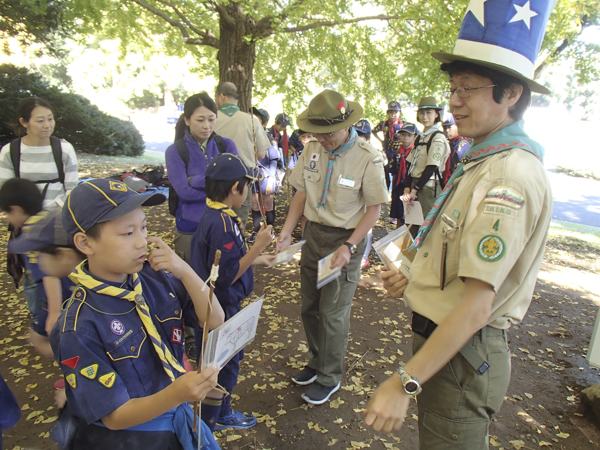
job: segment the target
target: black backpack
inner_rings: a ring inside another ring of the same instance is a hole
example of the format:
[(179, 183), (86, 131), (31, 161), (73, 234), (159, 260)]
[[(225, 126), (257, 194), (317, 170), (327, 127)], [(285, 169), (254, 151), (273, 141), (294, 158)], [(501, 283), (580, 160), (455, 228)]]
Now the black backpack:
[[(64, 187), (65, 177), (64, 168), (62, 160), (62, 149), (60, 139), (54, 136), (50, 136), (50, 140), (52, 152), (58, 173), (58, 178), (47, 180), (41, 180), (33, 181), (34, 183), (39, 184), (46, 183), (46, 184), (42, 191), (43, 198), (45, 197), (49, 184), (60, 182)], [(21, 148), (21, 138), (13, 140), (10, 144), (10, 155), (13, 166), (14, 173), (16, 178), (20, 178)]]
[[(176, 212), (179, 204), (179, 198), (171, 183), (169, 187), (169, 193), (168, 202), (169, 212), (172, 216), (176, 216)], [(189, 151), (183, 137), (174, 143), (178, 151), (180, 157), (184, 163), (187, 173), (187, 168), (189, 161)], [(225, 142), (222, 137), (213, 133), (207, 143), (207, 147), (210, 140), (214, 139), (220, 154), (227, 152)]]
[[(423, 144), (422, 139), (423, 141), (422, 135), (419, 135), (414, 145), (416, 147), (420, 145), (426, 145), (426, 153), (428, 154), (431, 145), (433, 141), (435, 136), (439, 134), (443, 135), (445, 138), (445, 134), (441, 131), (435, 131), (431, 136), (428, 142)], [(441, 175), (439, 168), (436, 169), (434, 174), (436, 179), (438, 180), (442, 189), (445, 188), (443, 178)]]

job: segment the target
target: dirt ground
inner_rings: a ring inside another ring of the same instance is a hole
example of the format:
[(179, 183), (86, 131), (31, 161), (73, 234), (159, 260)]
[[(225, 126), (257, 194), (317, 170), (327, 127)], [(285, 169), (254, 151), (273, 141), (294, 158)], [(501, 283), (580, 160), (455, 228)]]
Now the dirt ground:
[[(329, 403), (317, 407), (309, 406), (299, 397), (304, 389), (293, 384), (289, 378), (306, 360), (307, 348), (300, 318), (300, 279), (298, 262), (274, 269), (255, 270), (256, 295), (266, 295), (255, 341), (247, 347), (238, 386), (234, 393), (235, 409), (257, 414), (260, 423), (250, 431), (230, 430), (216, 435), (223, 449), (363, 449), (418, 449), (416, 406), (412, 405), (403, 429), (394, 435), (374, 432), (363, 425), (363, 411), (374, 388), (410, 357), (410, 312), (401, 301), (390, 299), (380, 285), (377, 256), (372, 252), (370, 266), (364, 270), (353, 303), (351, 331), (342, 386)], [(530, 449), (545, 447), (574, 450), (600, 448), (598, 421), (580, 406), (580, 390), (600, 381), (597, 370), (587, 365), (585, 358), (600, 299), (589, 286), (598, 286), (600, 246), (575, 238), (551, 237), (543, 266), (528, 315), (522, 324), (512, 327), (509, 334), (513, 368), (511, 384), (503, 406), (491, 427), (491, 448)], [(22, 418), (14, 428), (4, 431), (4, 449), (55, 449), (49, 434), (58, 413), (53, 404), (53, 384), (59, 377), (59, 368), (51, 361), (36, 355), (26, 340), (29, 319), (26, 304), (1, 266), (0, 283), (0, 370), (22, 406)], [(173, 221), (164, 205), (148, 210), (149, 233), (161, 236), (168, 243), (172, 238)], [(83, 157), (80, 162), (83, 175), (103, 176), (122, 169), (108, 160)], [(382, 219), (374, 230), (376, 239), (391, 231), (392, 226)], [(285, 194), (278, 197), (278, 225), (285, 219)], [(574, 273), (584, 282), (566, 284), (562, 280), (575, 280)]]

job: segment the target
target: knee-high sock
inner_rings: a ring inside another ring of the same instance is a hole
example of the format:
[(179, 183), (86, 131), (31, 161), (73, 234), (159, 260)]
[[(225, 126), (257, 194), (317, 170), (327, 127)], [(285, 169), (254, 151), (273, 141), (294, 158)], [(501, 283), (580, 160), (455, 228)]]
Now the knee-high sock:
[(260, 211), (254, 211), (253, 209), (252, 214), (252, 216), (254, 231), (257, 232), (260, 230), (261, 215)]
[(275, 222), (275, 210), (271, 210), (266, 212), (266, 217), (267, 225), (271, 225), (274, 226)]
[(201, 418), (207, 425), (213, 432), (220, 413), (223, 401), (222, 399), (212, 399), (207, 397), (202, 401), (201, 406)]
[(219, 417), (225, 417), (230, 414), (231, 410), (231, 395), (227, 395), (229, 396), (224, 396), (222, 400), (222, 404), (220, 408)]

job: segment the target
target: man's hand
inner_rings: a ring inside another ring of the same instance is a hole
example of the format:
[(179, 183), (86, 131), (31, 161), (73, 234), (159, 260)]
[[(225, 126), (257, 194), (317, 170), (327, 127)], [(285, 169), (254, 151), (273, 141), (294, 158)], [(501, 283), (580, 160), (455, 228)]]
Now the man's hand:
[(277, 253), (291, 245), (291, 233), (287, 232), (281, 231), (278, 238), (276, 247), (276, 251)]
[(331, 263), (331, 269), (338, 267), (342, 268), (348, 264), (349, 264), (352, 254), (351, 256), (350, 250), (348, 246), (344, 244), (336, 250), (332, 258)]
[(269, 267), (272, 263), (273, 261), (276, 257), (276, 255), (261, 255), (256, 258), (252, 264), (252, 265)]
[(386, 290), (391, 297), (396, 298), (402, 298), (404, 292), (408, 284), (408, 279), (403, 274), (396, 270), (392, 270), (382, 267), (381, 270), (381, 276), (383, 280), (383, 285)]
[(400, 429), (407, 414), (410, 397), (404, 390), (398, 374), (394, 374), (378, 387), (373, 394), (367, 406), (365, 422), (366, 426), (371, 427), (376, 431), (392, 432)]
[(401, 200), (408, 204), (408, 205), (412, 205), (413, 203), (412, 202), (417, 199), (417, 191), (418, 190), (405, 188), (405, 193), (401, 196)]
[(172, 273), (177, 278), (181, 279), (190, 268), (188, 264), (184, 261), (165, 243), (159, 238), (155, 236), (147, 236), (146, 241), (147, 239), (148, 244), (156, 244), (156, 248), (150, 251), (147, 259), (151, 266), (155, 271), (162, 270), (166, 270)]

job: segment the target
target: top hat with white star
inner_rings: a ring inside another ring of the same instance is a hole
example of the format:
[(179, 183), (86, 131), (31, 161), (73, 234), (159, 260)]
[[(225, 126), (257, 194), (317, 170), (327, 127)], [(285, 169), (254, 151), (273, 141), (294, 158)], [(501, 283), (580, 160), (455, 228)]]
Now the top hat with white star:
[(464, 61), (491, 68), (523, 80), (533, 92), (547, 94), (551, 93), (547, 88), (533, 81), (536, 60), (539, 53), (550, 14), (557, 0), (471, 0), (467, 9), (453, 53), (441, 52), (432, 53), (433, 57), (445, 63), (456, 61)]

